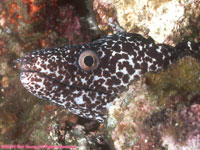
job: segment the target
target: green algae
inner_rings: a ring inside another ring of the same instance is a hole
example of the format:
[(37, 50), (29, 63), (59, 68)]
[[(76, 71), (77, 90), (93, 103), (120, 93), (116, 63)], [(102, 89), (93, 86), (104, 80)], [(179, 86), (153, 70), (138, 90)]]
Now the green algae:
[(200, 93), (200, 64), (199, 60), (196, 59), (189, 56), (187, 56), (180, 60), (176, 63), (171, 66), (166, 70), (159, 73), (149, 73), (146, 75), (149, 83), (151, 93), (155, 96), (158, 97), (158, 104), (160, 105), (164, 105), (168, 103), (167, 99), (171, 96), (176, 95), (181, 95), (183, 96), (188, 94), (189, 93)]
[[(109, 111), (109, 116), (106, 124), (106, 128), (109, 141), (113, 142), (112, 146), (118, 149), (126, 149), (132, 147), (139, 147), (142, 149), (152, 149), (167, 148), (163, 144), (162, 138), (169, 145), (168, 141), (170, 136), (176, 144), (181, 147), (181, 144), (185, 144), (189, 138), (188, 128), (193, 133), (195, 132), (193, 126), (185, 120), (182, 114), (185, 110), (190, 112), (190, 105), (198, 102), (200, 91), (200, 64), (199, 60), (189, 56), (186, 56), (163, 71), (155, 73), (148, 73), (144, 78), (137, 81), (130, 85), (128, 91), (123, 93), (119, 101), (114, 104)], [(195, 124), (198, 124), (198, 120), (193, 119)], [(193, 114), (194, 118), (199, 118), (195, 114)], [(191, 139), (194, 140), (194, 135)], [(169, 135), (166, 138), (165, 135)]]

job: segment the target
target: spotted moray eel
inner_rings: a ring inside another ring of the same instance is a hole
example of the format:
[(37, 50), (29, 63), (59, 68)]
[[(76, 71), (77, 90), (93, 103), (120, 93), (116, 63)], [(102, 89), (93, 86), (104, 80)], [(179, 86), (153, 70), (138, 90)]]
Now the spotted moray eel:
[(128, 88), (129, 84), (146, 73), (149, 72), (156, 72), (165, 68), (180, 58), (185, 53), (189, 54), (192, 53), (200, 52), (200, 43), (188, 42), (184, 42), (180, 43), (175, 47), (163, 44), (155, 44), (152, 38), (146, 39), (140, 35), (132, 33), (123, 32), (116, 34), (85, 44), (43, 49), (34, 51), (27, 54), (22, 58), (17, 61), (21, 63), (21, 69), (20, 80), (25, 88), (34, 95), (41, 99), (47, 100), (62, 106), (71, 112), (82, 117), (103, 122), (106, 117), (106, 111), (115, 99), (117, 99), (120, 93)]

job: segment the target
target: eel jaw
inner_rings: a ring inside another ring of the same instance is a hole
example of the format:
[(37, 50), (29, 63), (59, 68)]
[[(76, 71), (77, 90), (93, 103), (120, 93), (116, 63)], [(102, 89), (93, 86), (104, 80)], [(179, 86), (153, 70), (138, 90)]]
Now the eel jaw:
[[(41, 99), (47, 100), (54, 103), (62, 106), (68, 110), (69, 111), (79, 116), (90, 119), (100, 121), (98, 122), (102, 122), (105, 120), (106, 116), (106, 111), (110, 106), (113, 103), (107, 94), (99, 93), (91, 91), (85, 91), (82, 89), (78, 89), (74, 87), (64, 85), (54, 80), (50, 80), (46, 78), (41, 74), (36, 73), (38, 72), (28, 72), (22, 71), (20, 75), (20, 78), (21, 82), (26, 89), (35, 96)], [(89, 96), (90, 97), (85, 97), (85, 95)]]
[(69, 111), (75, 114), (84, 118), (93, 119), (91, 120), (96, 120), (99, 122), (104, 122), (104, 121), (106, 117), (106, 110), (111, 106), (114, 96), (112, 99), (109, 94), (103, 93), (97, 91), (93, 91), (88, 89), (87, 90), (76, 87), (66, 85), (49, 77), (44, 75), (44, 74), (34, 71), (21, 70), (20, 77), (21, 82), (26, 89), (35, 96), (41, 99), (43, 99), (54, 103), (64, 107), (65, 108)]
[(68, 110), (69, 111), (79, 116), (90, 119), (100, 121), (98, 122), (102, 122), (105, 120), (106, 116), (106, 111), (110, 106), (115, 96), (111, 95), (111, 94), (92, 89), (74, 86), (70, 84), (70, 85), (66, 84), (63, 83), (56, 78), (40, 71), (40, 68), (37, 68), (36, 64), (37, 64), (38, 57), (40, 57), (38, 53), (36, 57), (33, 53), (28, 53), (23, 57), (15, 61), (15, 63), (19, 63), (21, 65), (21, 69), (20, 78), (21, 82), (26, 89), (35, 96), (37, 97), (62, 106)]

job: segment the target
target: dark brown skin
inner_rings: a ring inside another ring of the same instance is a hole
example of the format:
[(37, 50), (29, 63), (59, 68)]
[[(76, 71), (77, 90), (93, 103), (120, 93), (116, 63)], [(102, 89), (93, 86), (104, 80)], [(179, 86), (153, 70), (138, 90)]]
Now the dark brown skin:
[(22, 83), (27, 90), (36, 96), (42, 99), (48, 100), (64, 107), (71, 112), (80, 116), (102, 122), (106, 117), (105, 111), (109, 108), (113, 101), (117, 99), (119, 94), (123, 91), (128, 88), (129, 84), (139, 77), (148, 72), (156, 72), (165, 68), (180, 58), (184, 54), (188, 54), (200, 52), (200, 43), (183, 42), (174, 47), (163, 44), (155, 44), (151, 38), (147, 39), (143, 38), (141, 35), (123, 32), (115, 35), (105, 37), (96, 41), (87, 44), (79, 45), (66, 46), (58, 48), (54, 48), (38, 50), (27, 54), (22, 58), (18, 60), (21, 64), (21, 70), (22, 70), (20, 78)]

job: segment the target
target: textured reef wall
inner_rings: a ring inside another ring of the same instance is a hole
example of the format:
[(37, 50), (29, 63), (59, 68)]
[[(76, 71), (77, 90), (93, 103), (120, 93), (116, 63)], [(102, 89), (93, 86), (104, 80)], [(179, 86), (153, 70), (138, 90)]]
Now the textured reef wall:
[(109, 109), (109, 117), (107, 121), (107, 129), (109, 137), (113, 140), (113, 144), (116, 149), (142, 149), (146, 150), (153, 149), (167, 149), (171, 150), (182, 149), (194, 149), (196, 150), (200, 148), (199, 141), (200, 141), (199, 134), (200, 129), (199, 122), (199, 117), (200, 83), (199, 79), (200, 67), (200, 61), (190, 57), (185, 57), (178, 62), (171, 66), (165, 71), (155, 74), (150, 73), (144, 78), (131, 85), (128, 92), (122, 94), (120, 101), (119, 101)]
[(110, 20), (116, 21), (123, 28), (127, 31), (141, 34), (146, 37), (150, 36), (158, 43), (165, 43), (173, 46), (183, 39), (188, 40), (200, 40), (200, 4), (199, 0), (101, 0), (88, 0), (84, 1), (76, 0), (50, 0), (46, 1), (42, 0), (0, 0), (0, 115), (0, 145), (8, 144), (17, 145), (76, 145), (77, 149), (99, 149), (156, 150), (200, 149), (200, 74), (200, 65), (199, 56), (191, 57), (192, 56), (185, 57), (164, 71), (157, 73), (149, 73), (143, 78), (132, 84), (127, 92), (125, 92), (121, 95), (121, 99), (110, 108), (108, 113), (109, 117), (105, 124), (101, 124), (77, 117), (58, 106), (39, 100), (27, 92), (22, 86), (19, 80), (18, 66), (14, 67), (13, 61), (28, 52), (35, 49), (80, 43), (84, 43), (98, 38), (103, 35), (112, 34), (113, 30), (110, 24)]

